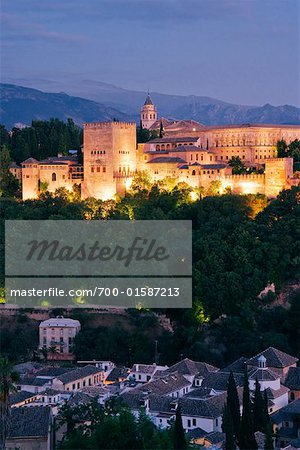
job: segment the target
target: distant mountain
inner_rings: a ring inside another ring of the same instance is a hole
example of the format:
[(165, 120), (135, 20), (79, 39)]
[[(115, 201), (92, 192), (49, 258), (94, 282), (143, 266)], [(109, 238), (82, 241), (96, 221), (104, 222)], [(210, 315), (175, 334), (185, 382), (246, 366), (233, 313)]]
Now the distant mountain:
[[(70, 116), (80, 126), (83, 122), (112, 120), (114, 118), (121, 120), (130, 120), (139, 121), (139, 112), (146, 96), (146, 92), (126, 90), (107, 83), (84, 80), (77, 88), (70, 85), (70, 91), (75, 90), (81, 97), (73, 96), (62, 93), (46, 93), (39, 90), (8, 84), (0, 84), (1, 101), (0, 114), (0, 121), (9, 127), (17, 123), (22, 123), (29, 126), (32, 119), (47, 119), (55, 117), (65, 120)], [(300, 124), (300, 108), (288, 105), (278, 106), (277, 107), (267, 104), (263, 106), (251, 106), (230, 104), (214, 98), (201, 96), (181, 96), (156, 93), (151, 93), (152, 98), (158, 109), (158, 115), (169, 118), (180, 119), (193, 119), (207, 125), (250, 123)]]
[(30, 125), (32, 120), (37, 119), (45, 120), (51, 118), (58, 118), (65, 121), (69, 118), (73, 118), (76, 124), (82, 126), (83, 122), (112, 120), (115, 118), (122, 120), (129, 120), (127, 115), (111, 107), (98, 103), (94, 101), (68, 95), (64, 93), (47, 93), (34, 89), (8, 84), (0, 84), (0, 95), (1, 99), (0, 108), (0, 123), (4, 124), (6, 127), (10, 128), (16, 124)]

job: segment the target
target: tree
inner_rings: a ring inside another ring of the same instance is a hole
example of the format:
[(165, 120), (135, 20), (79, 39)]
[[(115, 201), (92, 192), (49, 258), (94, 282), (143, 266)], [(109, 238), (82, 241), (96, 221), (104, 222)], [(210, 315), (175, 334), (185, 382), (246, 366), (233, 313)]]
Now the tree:
[(159, 138), (163, 138), (164, 130), (162, 121), (161, 119), (160, 123)]
[(239, 156), (233, 156), (228, 162), (228, 164), (231, 168), (232, 166), (232, 173), (235, 174), (241, 174), (246, 172), (247, 171), (245, 165)]
[(245, 370), (243, 389), (243, 410), (242, 415), (240, 435), (239, 444), (239, 448), (242, 450), (256, 450), (258, 447), (255, 438), (253, 427), (252, 411), (252, 407), (250, 397), (249, 385), (247, 372)]
[(176, 410), (176, 415), (174, 427), (174, 437), (173, 446), (174, 450), (183, 450), (187, 449), (187, 444), (185, 436), (184, 428), (183, 428), (181, 412), (181, 407), (179, 403)]
[(273, 437), (272, 433), (272, 429), (271, 424), (269, 424), (266, 429), (265, 434), (264, 450), (273, 450), (274, 448)]
[(240, 406), (238, 394), (236, 385), (234, 377), (232, 372), (230, 372), (229, 379), (228, 378), (227, 399), (227, 405), (232, 421), (234, 436), (238, 439), (240, 431)]
[(278, 158), (282, 158), (287, 156), (287, 149), (288, 147), (284, 139), (277, 141), (276, 147), (277, 151), (277, 156)]
[(10, 393), (16, 391), (15, 384), (18, 381), (19, 377), (18, 373), (13, 370), (11, 365), (7, 358), (0, 358), (0, 450), (5, 450), (5, 444), (8, 428), (8, 422), (10, 413), (9, 398)]
[(8, 147), (4, 144), (0, 153), (0, 196), (6, 197), (10, 197), (15, 196), (17, 191), (19, 187), (19, 184), (17, 180), (14, 176), (10, 171), (9, 167), (11, 162), (10, 153)]
[(253, 419), (254, 431), (258, 431), (265, 432), (266, 426), (266, 419), (264, 409), (264, 400), (262, 394), (261, 395), (260, 385), (257, 379), (256, 378), (255, 387), (254, 401), (253, 408)]
[(228, 406), (228, 401), (225, 405), (223, 413), (222, 424), (222, 429), (225, 434), (225, 450), (235, 450), (236, 448), (234, 434), (233, 422), (230, 409)]

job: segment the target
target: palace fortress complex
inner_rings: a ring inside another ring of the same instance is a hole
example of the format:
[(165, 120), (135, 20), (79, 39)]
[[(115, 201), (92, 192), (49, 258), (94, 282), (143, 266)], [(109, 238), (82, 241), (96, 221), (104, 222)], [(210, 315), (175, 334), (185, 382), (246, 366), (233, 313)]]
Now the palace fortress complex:
[[(296, 139), (300, 139), (300, 126), (286, 125), (270, 125), (248, 124), (239, 125), (207, 126), (191, 120), (172, 121), (164, 118), (158, 119), (156, 108), (148, 94), (141, 111), (141, 122), (144, 128), (151, 130), (159, 130), (163, 125), (163, 137), (155, 139), (143, 144), (136, 144), (136, 124), (120, 122), (88, 123), (84, 124), (83, 166), (78, 163), (76, 156), (59, 156), (40, 161), (30, 158), (22, 163), (22, 169), (14, 165), (10, 169), (22, 182), (23, 200), (37, 198), (39, 194), (39, 188), (43, 183), (51, 193), (62, 187), (72, 189), (73, 184), (81, 184), (81, 198), (93, 197), (104, 200), (114, 198), (116, 194), (123, 195), (130, 186), (133, 177), (137, 172), (146, 171), (154, 182), (168, 177), (187, 184), (194, 188), (208, 188), (212, 181), (218, 180), (222, 191), (229, 187), (234, 193), (261, 193), (273, 198), (283, 189), (299, 183), (299, 179), (293, 176), (293, 158), (277, 158), (276, 143), (282, 139), (288, 144)], [(264, 173), (233, 175), (228, 162), (234, 156), (239, 156), (247, 167), (264, 168)]]

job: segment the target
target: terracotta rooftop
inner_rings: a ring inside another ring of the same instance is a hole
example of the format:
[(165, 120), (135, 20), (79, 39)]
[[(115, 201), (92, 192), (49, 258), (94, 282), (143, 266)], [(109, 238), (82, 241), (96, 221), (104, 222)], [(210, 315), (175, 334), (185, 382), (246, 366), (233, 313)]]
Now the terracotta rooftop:
[(296, 363), (298, 359), (292, 356), (273, 347), (269, 347), (269, 348), (258, 354), (252, 358), (248, 359), (245, 364), (249, 365), (258, 366), (258, 359), (262, 354), (266, 359), (266, 367), (283, 368), (289, 366)]

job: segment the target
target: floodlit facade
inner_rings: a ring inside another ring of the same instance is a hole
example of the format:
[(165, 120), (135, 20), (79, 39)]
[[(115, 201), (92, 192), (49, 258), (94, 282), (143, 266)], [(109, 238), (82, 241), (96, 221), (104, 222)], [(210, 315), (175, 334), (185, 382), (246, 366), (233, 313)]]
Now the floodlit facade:
[[(281, 190), (298, 184), (300, 179), (293, 175), (293, 158), (277, 158), (277, 142), (282, 139), (288, 144), (296, 139), (300, 139), (300, 125), (273, 125), (253, 124), (206, 126), (192, 120), (173, 121), (162, 118), (158, 119), (156, 108), (148, 94), (140, 116), (142, 126), (150, 131), (163, 129), (163, 137), (154, 139), (146, 143), (136, 145), (136, 123), (114, 122), (84, 123), (83, 165), (79, 164), (76, 156), (51, 158), (41, 161), (30, 158), (23, 162), (21, 172), (18, 168), (18, 175), (22, 180), (22, 190), (23, 200), (37, 198), (42, 190), (54, 191), (62, 186), (71, 191), (74, 184), (81, 184), (81, 198), (95, 197), (102, 200), (113, 199), (117, 196), (123, 196), (130, 187), (134, 174), (145, 170), (154, 182), (165, 178), (180, 182), (184, 182), (196, 190), (207, 189), (214, 183), (220, 193), (230, 191), (240, 194), (259, 193), (275, 198)], [(247, 168), (265, 169), (263, 173), (252, 173), (233, 176), (232, 170), (228, 163), (233, 157), (239, 157)], [(16, 175), (16, 168), (12, 166), (11, 171)]]
[[(75, 337), (80, 330), (81, 326), (79, 321), (68, 318), (65, 318), (61, 316), (57, 316), (56, 318), (51, 318), (40, 323), (39, 328), (39, 348), (55, 349), (58, 354), (71, 354), (72, 352), (73, 341)], [(52, 351), (53, 355), (56, 353)]]

